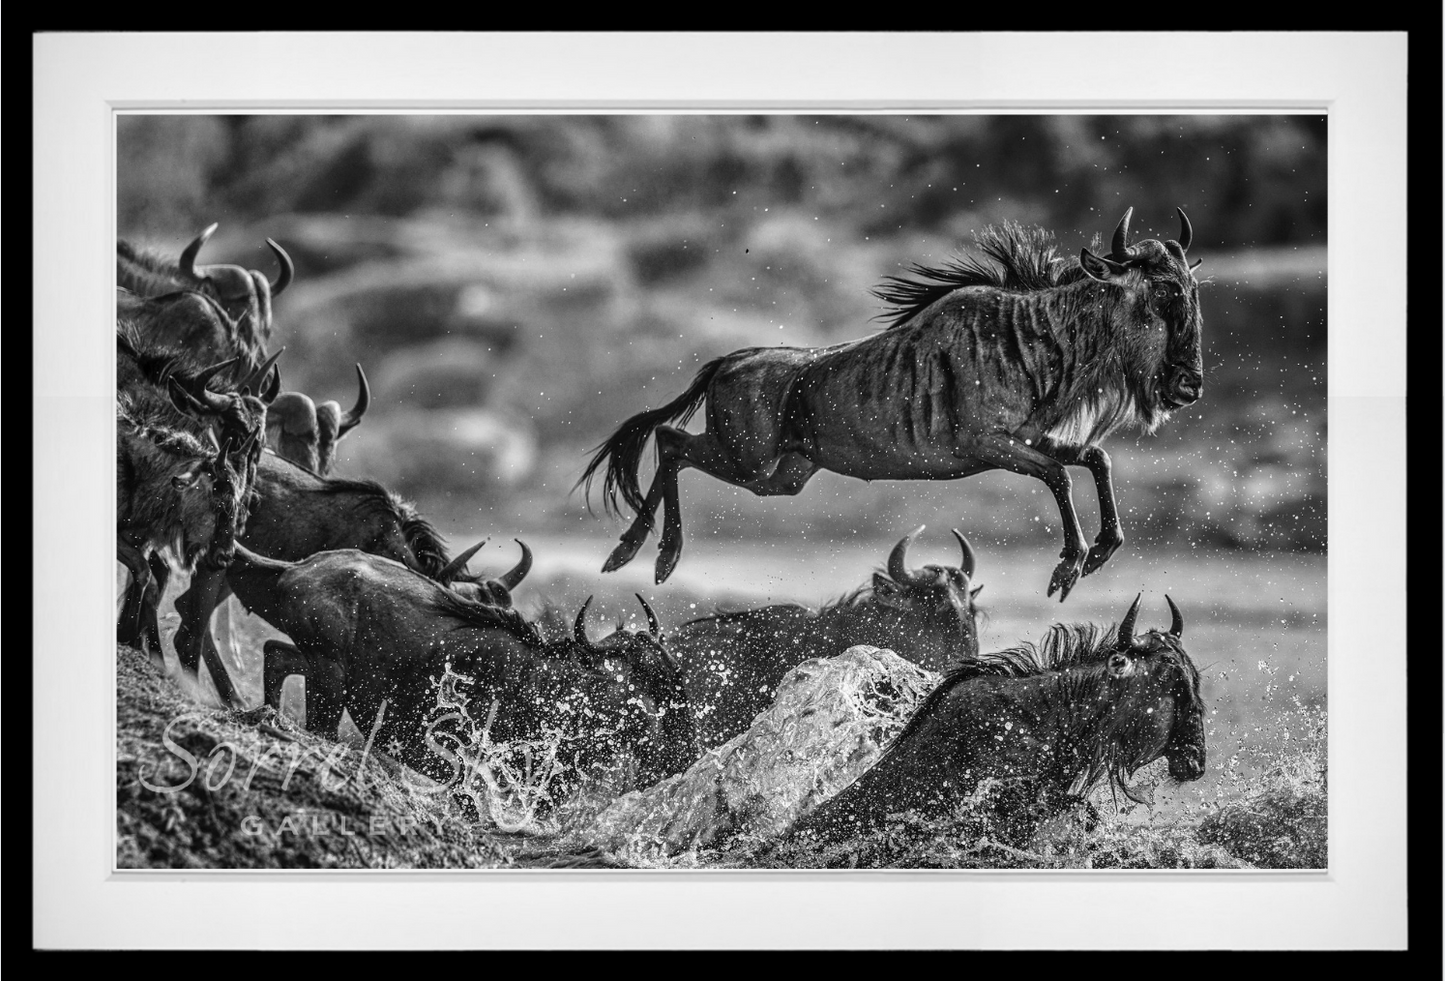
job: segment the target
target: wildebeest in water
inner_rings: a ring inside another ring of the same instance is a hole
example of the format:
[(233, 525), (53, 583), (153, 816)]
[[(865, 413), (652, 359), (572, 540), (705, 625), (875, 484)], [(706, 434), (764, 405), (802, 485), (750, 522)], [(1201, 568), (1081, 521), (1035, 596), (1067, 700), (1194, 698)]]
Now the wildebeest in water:
[[(445, 782), (455, 776), (456, 761), (436, 739), (429, 713), (436, 705), (433, 683), (449, 669), (471, 680), (470, 697), (481, 706), (496, 705), (492, 739), (539, 739), (549, 729), (562, 732), (579, 768), (625, 753), (636, 754), (639, 782), (652, 783), (686, 767), (697, 756), (697, 744), (679, 667), (654, 633), (631, 633), (606, 646), (605, 658), (627, 664), (621, 675), (588, 666), (596, 651), (577, 624), (581, 639), (549, 644), (519, 613), (469, 599), (396, 561), (351, 549), (320, 552), (296, 563), (268, 559), (233, 541), (227, 579), (241, 603), (291, 638), (292, 643), (270, 640), (264, 646), (267, 702), (276, 706), (281, 682), (289, 673), (303, 674), (307, 683), (307, 728), (335, 738), (344, 711), (362, 728), (378, 722), (375, 746), (432, 778)], [(473, 713), (474, 718), (488, 717), (486, 708)]]
[(944, 676), (869, 770), (790, 829), (788, 839), (840, 841), (883, 825), (889, 815), (911, 811), (926, 819), (952, 814), (986, 779), (1005, 783), (1007, 810), (999, 823), (1026, 840), (1036, 822), (1082, 801), (1103, 780), (1133, 800), (1141, 799), (1127, 781), (1138, 769), (1165, 756), (1170, 776), (1179, 781), (1198, 780), (1204, 773), (1206, 757), (1204, 714), (1197, 669), (1182, 645), (1183, 617), (1174, 602), (1166, 597), (1173, 618), (1169, 630), (1133, 634), (1140, 601), (1137, 597), (1116, 629), (1102, 630), (1093, 625), (1054, 625), (1041, 642), (965, 659)]
[[(495, 578), (467, 572), (467, 564), (476, 547), (454, 558), (448, 556), (444, 540), (410, 503), (376, 482), (321, 476), (269, 452), (260, 458), (249, 519), (243, 526), (241, 541), (251, 550), (269, 558), (295, 562), (317, 552), (353, 548), (397, 562), (452, 589), (464, 598), (500, 607), (511, 607), (510, 593), (526, 576), (533, 562), (530, 549), (518, 540), (522, 557), (512, 569)], [(192, 670), (203, 656), (209, 664), (220, 661), (209, 628), (214, 611), (230, 596), (230, 586), (224, 573), (196, 575), (175, 604), (182, 621), (174, 637), (178, 659)]]
[(859, 643), (886, 648), (932, 671), (978, 653), (975, 599), (982, 587), (972, 585), (977, 560), (967, 540), (954, 529), (962, 553), (959, 567), (932, 565), (913, 570), (907, 567), (907, 548), (924, 529), (920, 527), (901, 539), (890, 552), (885, 571), (875, 572), (871, 584), (815, 611), (796, 604), (782, 604), (718, 614), (689, 621), (668, 634), (668, 646), (683, 664), (690, 701), (698, 720), (699, 737), (706, 748), (718, 745), (746, 730), (758, 713), (769, 707), (786, 674), (805, 660), (836, 655)]
[[(1123, 542), (1107, 454), (1098, 445), (1110, 433), (1126, 424), (1151, 433), (1176, 409), (1200, 399), (1203, 386), (1199, 290), (1186, 257), (1193, 231), (1181, 208), (1179, 240), (1128, 243), (1131, 208), (1118, 225), (1107, 257), (1083, 249), (1077, 262), (1060, 257), (1049, 233), (1008, 223), (983, 230), (978, 246), (998, 267), (970, 258), (938, 268), (913, 267), (922, 282), (894, 278), (875, 294), (898, 307), (888, 329), (863, 339), (821, 348), (753, 347), (708, 361), (680, 397), (630, 418), (597, 449), (578, 486), (604, 471), (604, 505), (618, 514), (618, 495), (637, 515), (602, 568), (611, 572), (632, 560), (651, 531), (658, 506), (665, 509), (655, 581), (666, 581), (679, 560), (683, 541), (677, 479), (690, 466), (761, 496), (796, 495), (819, 468), (867, 480), (957, 478), (1001, 468), (1045, 481), (1061, 512), (1064, 546), (1047, 592), (1065, 598), (1080, 577), (1099, 569)], [(1101, 501), (1101, 529), (1090, 549), (1078, 524), (1067, 465), (1090, 469)], [(645, 445), (655, 432), (659, 465), (645, 497), (637, 472)], [(706, 428), (695, 435), (667, 423), (685, 424), (706, 400)]]

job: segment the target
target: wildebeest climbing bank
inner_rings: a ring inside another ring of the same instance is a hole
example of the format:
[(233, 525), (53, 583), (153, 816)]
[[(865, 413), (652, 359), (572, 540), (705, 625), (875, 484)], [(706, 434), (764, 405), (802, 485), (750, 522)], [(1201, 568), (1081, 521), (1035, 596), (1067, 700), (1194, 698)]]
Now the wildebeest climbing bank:
[[(1287, 146), (1325, 147), (1324, 120), (1306, 116), (156, 116), (121, 116), (116, 274), (118, 866), (124, 868), (1318, 868), (1326, 865), (1324, 174)], [(1149, 610), (1168, 611), (1168, 628), (1140, 627)], [(656, 564), (631, 563), (656, 532)]]

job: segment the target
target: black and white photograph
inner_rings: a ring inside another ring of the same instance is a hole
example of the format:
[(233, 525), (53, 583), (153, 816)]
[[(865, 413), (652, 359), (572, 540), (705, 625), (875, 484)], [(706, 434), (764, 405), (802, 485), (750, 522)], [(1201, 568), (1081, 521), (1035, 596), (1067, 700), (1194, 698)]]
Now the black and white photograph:
[(117, 117), (117, 867), (123, 868), (1327, 868), (1327, 117), (1317, 114), (991, 114), (135, 115)]
[(1354, 39), (1375, 74), (1319, 68), (1344, 37), (1158, 34), (1179, 67), (1143, 100), (1091, 75), (1067, 37), (1041, 41), (1060, 56), (1033, 76), (1002, 71), (1027, 45), (1017, 35), (349, 35), (222, 35), (210, 57), (186, 34), (39, 38), (37, 86), (66, 110), (37, 117), (36, 388), (37, 438), (36, 515), (60, 536), (36, 555), (37, 622), (54, 625), (36, 665), (36, 936), (60, 946), (1110, 946), (1120, 942), (1063, 921), (1082, 905), (1171, 903), (1181, 928), (1130, 936), (1132, 948), (1390, 946), (1403, 936), (1404, 762), (1382, 751), (1403, 737), (1404, 647), (1403, 278), (1367, 245), (1403, 231), (1403, 34)]

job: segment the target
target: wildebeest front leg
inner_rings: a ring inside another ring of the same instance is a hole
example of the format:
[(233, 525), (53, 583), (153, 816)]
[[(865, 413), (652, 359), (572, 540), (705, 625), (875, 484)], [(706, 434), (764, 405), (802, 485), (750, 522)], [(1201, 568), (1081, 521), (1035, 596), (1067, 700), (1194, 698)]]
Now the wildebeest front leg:
[(1100, 504), (1101, 527), (1094, 545), (1088, 552), (1081, 575), (1086, 576), (1099, 569), (1118, 549), (1124, 542), (1111, 475), (1111, 460), (1105, 451), (1097, 445), (1075, 446), (1044, 438), (1037, 445), (1040, 450), (1063, 464), (1082, 466), (1088, 469), (1093, 477)]
[(152, 580), (145, 589), (141, 610), (140, 629), (143, 648), (160, 664), (164, 664), (164, 658), (158, 619), (159, 605), (169, 579), (170, 569), (164, 559), (158, 554), (151, 554), (149, 564)]
[(998, 468), (1040, 479), (1047, 485), (1055, 498), (1063, 523), (1064, 546), (1060, 554), (1062, 560), (1053, 573), (1047, 593), (1050, 597), (1058, 589), (1062, 603), (1079, 578), (1086, 551), (1086, 545), (1072, 501), (1072, 481), (1063, 465), (1055, 459), (1007, 434), (992, 434), (978, 438), (970, 447), (968, 455)]
[(222, 660), (210, 636), (210, 620), (216, 607), (224, 597), (226, 569), (210, 568), (204, 556), (198, 563), (188, 590), (177, 599), (176, 608), (181, 617), (181, 623), (175, 636), (176, 656), (184, 668), (194, 674), (198, 672), (200, 660), (204, 659), (219, 696), (227, 706), (240, 707), (238, 696)]
[(141, 640), (142, 631), (143, 609), (147, 594), (152, 586), (152, 573), (146, 557), (139, 548), (120, 537), (117, 541), (117, 557), (125, 565), (131, 576), (131, 581), (127, 587), (117, 625), (117, 639), (120, 643), (134, 645)]

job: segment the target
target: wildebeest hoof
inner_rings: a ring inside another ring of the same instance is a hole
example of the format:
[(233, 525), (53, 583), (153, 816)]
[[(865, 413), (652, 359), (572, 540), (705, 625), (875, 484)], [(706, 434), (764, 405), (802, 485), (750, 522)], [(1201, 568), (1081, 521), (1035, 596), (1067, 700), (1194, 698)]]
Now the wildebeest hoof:
[(680, 558), (680, 549), (672, 552), (662, 552), (658, 558), (655, 569), (655, 583), (660, 585), (669, 577), (675, 568)]
[(1056, 590), (1060, 592), (1060, 602), (1064, 601), (1080, 576), (1081, 562), (1079, 558), (1066, 558), (1056, 568), (1051, 578), (1046, 596), (1052, 596)]
[(641, 546), (641, 542), (631, 543), (624, 537), (617, 547), (612, 552), (604, 564), (601, 571), (607, 573), (617, 570), (628, 563), (634, 558)]
[(1081, 575), (1087, 576), (1101, 568), (1122, 544), (1122, 537), (1105, 540), (1101, 537), (1088, 552), (1083, 567)]

